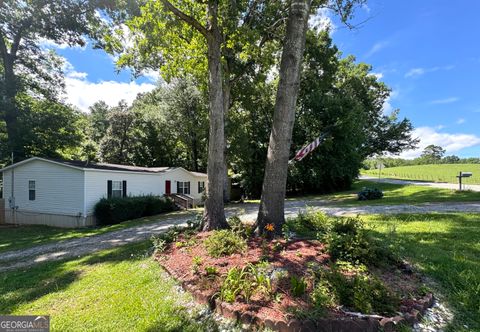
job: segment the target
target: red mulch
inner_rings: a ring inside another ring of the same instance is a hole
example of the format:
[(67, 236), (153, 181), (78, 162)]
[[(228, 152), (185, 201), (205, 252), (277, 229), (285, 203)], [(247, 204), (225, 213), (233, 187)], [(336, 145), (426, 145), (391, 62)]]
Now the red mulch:
[[(214, 258), (209, 256), (203, 244), (203, 240), (209, 236), (211, 232), (203, 232), (193, 236), (196, 240), (194, 245), (186, 247), (179, 247), (174, 243), (166, 250), (155, 257), (161, 265), (175, 278), (183, 284), (189, 284), (193, 289), (200, 290), (205, 296), (212, 297), (219, 291), (223, 277), (232, 267), (243, 267), (249, 263), (257, 263), (261, 261), (262, 255), (262, 239), (254, 238), (248, 242), (248, 249), (240, 254), (234, 254), (226, 257)], [(321, 265), (328, 266), (330, 257), (325, 251), (325, 246), (318, 241), (310, 240), (298, 240), (287, 243), (283, 240), (277, 240), (283, 247), (281, 251), (274, 251), (272, 242), (267, 242), (270, 266), (287, 270), (290, 275), (304, 276), (308, 262), (314, 262)], [(260, 319), (281, 320), (288, 321), (292, 316), (288, 308), (307, 308), (312, 305), (308, 303), (308, 296), (311, 289), (311, 284), (303, 298), (295, 298), (289, 293), (290, 281), (285, 279), (284, 284), (276, 285), (276, 291), (282, 293), (281, 300), (277, 302), (260, 295), (254, 296), (249, 304), (239, 300), (232, 304), (231, 308), (245, 312), (252, 312)], [(372, 271), (377, 275), (391, 288), (404, 295), (413, 293), (419, 284), (418, 275), (402, 273), (393, 267), (391, 271)], [(410, 300), (404, 300), (399, 311), (408, 312), (417, 302)], [(201, 257), (202, 261), (199, 266), (198, 273), (193, 272), (192, 261), (194, 257)], [(216, 277), (206, 276), (205, 267), (215, 267), (219, 272)], [(341, 311), (331, 311), (327, 317), (337, 317), (342, 316)], [(180, 235), (176, 242), (184, 241), (184, 236)]]

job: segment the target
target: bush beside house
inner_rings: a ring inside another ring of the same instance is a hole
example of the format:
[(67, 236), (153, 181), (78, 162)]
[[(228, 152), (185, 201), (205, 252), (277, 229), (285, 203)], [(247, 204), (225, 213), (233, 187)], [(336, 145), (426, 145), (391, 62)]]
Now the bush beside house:
[(166, 197), (150, 196), (140, 196), (136, 197), (114, 198), (103, 198), (94, 206), (94, 212), (96, 219), (98, 225), (108, 225), (117, 224), (124, 221), (158, 214), (176, 210), (177, 208), (172, 200)]

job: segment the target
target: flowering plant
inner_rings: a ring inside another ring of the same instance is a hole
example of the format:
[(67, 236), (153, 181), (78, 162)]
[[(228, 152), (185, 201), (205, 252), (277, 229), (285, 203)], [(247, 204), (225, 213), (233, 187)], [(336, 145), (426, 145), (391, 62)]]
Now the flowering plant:
[(273, 232), (275, 228), (274, 225), (275, 224), (269, 223), (265, 226), (265, 230), (269, 232)]

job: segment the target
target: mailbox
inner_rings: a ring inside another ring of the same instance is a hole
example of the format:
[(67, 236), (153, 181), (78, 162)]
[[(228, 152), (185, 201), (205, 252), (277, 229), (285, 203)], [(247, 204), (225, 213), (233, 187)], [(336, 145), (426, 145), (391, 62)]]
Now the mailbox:
[(473, 175), (472, 172), (460, 172), (458, 176), (457, 177), (459, 181), (459, 189), (461, 192), (462, 188), (462, 178), (467, 178), (472, 176)]

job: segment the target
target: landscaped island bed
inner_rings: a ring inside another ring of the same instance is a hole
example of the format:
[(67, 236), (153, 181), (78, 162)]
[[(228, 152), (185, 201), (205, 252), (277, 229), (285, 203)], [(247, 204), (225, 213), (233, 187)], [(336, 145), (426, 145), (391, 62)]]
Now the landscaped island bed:
[[(404, 325), (410, 325), (419, 319), (419, 315), (432, 305), (433, 297), (423, 285), (421, 276), (404, 263), (399, 261), (393, 264), (362, 264), (360, 256), (355, 257), (355, 263), (349, 262), (339, 253), (328, 248), (333, 244), (298, 236), (290, 239), (277, 239), (270, 241), (262, 237), (253, 237), (238, 231), (197, 232), (190, 229), (186, 233), (172, 232), (161, 240), (157, 240), (157, 250), (155, 257), (171, 276), (178, 280), (185, 289), (191, 292), (198, 301), (208, 305), (222, 315), (247, 324), (283, 331), (362, 331), (395, 330)], [(346, 219), (339, 224), (351, 226), (351, 219)], [(239, 232), (245, 236), (242, 242)], [(225, 248), (228, 254), (222, 253)]]

